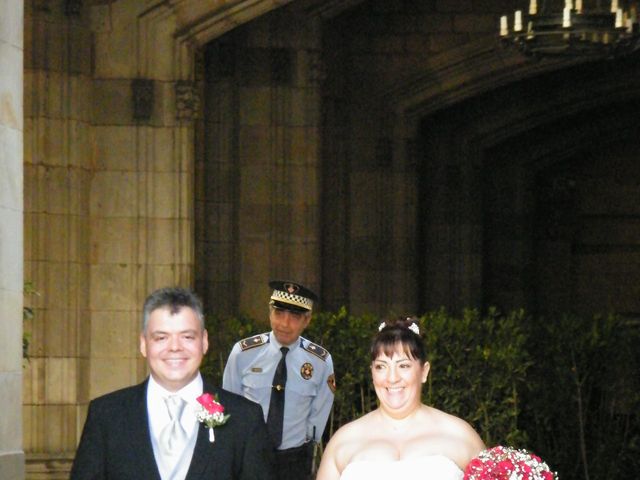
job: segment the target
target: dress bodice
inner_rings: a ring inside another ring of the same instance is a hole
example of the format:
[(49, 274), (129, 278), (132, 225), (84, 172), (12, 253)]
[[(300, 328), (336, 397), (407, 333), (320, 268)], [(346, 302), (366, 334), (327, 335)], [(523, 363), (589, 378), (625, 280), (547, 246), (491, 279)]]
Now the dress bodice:
[(349, 463), (342, 472), (340, 480), (373, 480), (395, 478), (426, 480), (459, 480), (463, 479), (463, 473), (454, 461), (443, 455), (431, 455), (422, 457), (391, 461), (362, 460)]

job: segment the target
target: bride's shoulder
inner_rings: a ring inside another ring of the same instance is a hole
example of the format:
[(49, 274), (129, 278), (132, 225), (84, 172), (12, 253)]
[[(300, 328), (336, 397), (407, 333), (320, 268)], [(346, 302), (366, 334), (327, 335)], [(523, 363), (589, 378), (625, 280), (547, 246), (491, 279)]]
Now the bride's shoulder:
[(344, 425), (338, 429), (332, 438), (341, 439), (349, 439), (352, 437), (361, 438), (362, 433), (367, 431), (371, 426), (373, 422), (372, 412), (371, 412), (363, 416)]
[(484, 448), (484, 444), (480, 436), (468, 422), (461, 418), (432, 407), (428, 407), (431, 411), (432, 425), (436, 424), (436, 430), (449, 442), (454, 442), (457, 446), (460, 452), (465, 452), (467, 461), (478, 453)]
[(429, 419), (428, 422), (430, 430), (437, 432), (452, 438), (457, 438), (473, 445), (474, 449), (483, 446), (482, 440), (472, 426), (468, 422), (461, 418), (430, 406), (426, 406), (426, 415)]
[(432, 422), (435, 422), (445, 428), (453, 430), (460, 430), (465, 431), (472, 427), (467, 422), (461, 418), (430, 406), (423, 406), (426, 410), (426, 412)]
[(340, 427), (332, 436), (326, 448), (333, 450), (334, 449), (340, 450), (342, 454), (352, 451), (358, 451), (367, 441), (371, 434), (376, 429), (372, 429), (372, 419), (371, 414), (367, 414)]

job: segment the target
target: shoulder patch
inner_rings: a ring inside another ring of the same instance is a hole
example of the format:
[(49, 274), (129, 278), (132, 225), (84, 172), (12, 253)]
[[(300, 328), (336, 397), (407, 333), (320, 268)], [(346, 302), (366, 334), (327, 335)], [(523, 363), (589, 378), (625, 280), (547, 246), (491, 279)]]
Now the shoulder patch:
[(239, 342), (240, 343), (241, 351), (245, 351), (268, 343), (268, 336), (263, 334), (259, 334), (254, 336), (244, 339)]
[(329, 352), (321, 346), (311, 342), (308, 342), (305, 346), (303, 343), (303, 349), (311, 353), (326, 362), (327, 357), (329, 356)]

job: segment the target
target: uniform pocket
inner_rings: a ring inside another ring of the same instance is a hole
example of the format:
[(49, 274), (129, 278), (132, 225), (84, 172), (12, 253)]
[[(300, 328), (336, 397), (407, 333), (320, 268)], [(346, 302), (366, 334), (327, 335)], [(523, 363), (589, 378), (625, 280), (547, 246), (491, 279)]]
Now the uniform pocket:
[(269, 398), (271, 389), (271, 385), (273, 373), (269, 374), (249, 372), (243, 376), (242, 380), (244, 396), (253, 401), (261, 404), (265, 398)]

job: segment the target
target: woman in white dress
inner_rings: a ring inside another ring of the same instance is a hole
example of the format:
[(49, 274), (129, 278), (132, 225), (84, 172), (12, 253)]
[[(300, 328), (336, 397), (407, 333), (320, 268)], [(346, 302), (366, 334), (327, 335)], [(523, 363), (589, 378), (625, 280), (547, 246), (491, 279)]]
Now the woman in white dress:
[(416, 323), (411, 319), (401, 319), (383, 323), (371, 346), (371, 368), (373, 384), (379, 401), (377, 409), (342, 427), (331, 438), (324, 452), (316, 480), (371, 480), (384, 479), (457, 480), (463, 478), (463, 471), (469, 461), (485, 448), (480, 437), (468, 423), (459, 418), (421, 403), (421, 385), (426, 382), (430, 367)]

